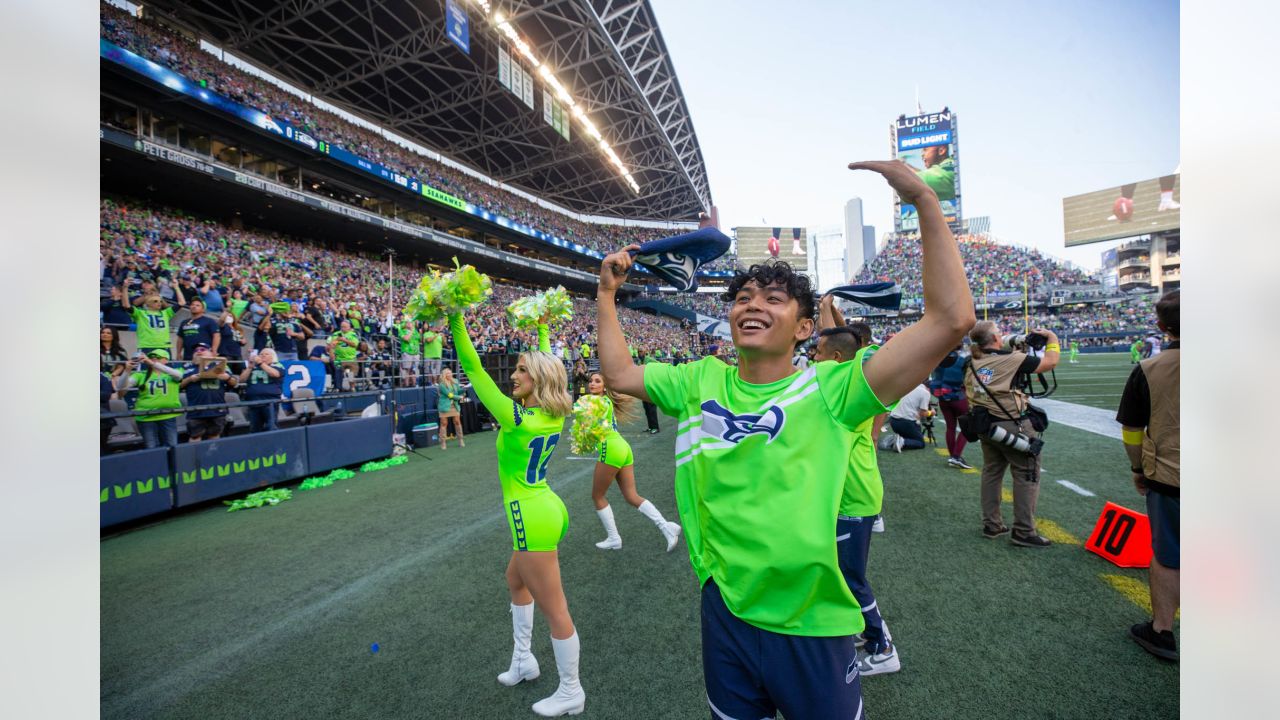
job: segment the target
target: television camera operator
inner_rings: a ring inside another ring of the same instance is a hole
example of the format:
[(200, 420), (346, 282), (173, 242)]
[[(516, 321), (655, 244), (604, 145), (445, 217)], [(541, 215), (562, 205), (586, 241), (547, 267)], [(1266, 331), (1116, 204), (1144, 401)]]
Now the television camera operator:
[[(980, 440), (983, 456), (981, 479), (981, 502), (984, 536), (991, 540), (1011, 532), (1002, 519), (1001, 498), (1005, 469), (1009, 469), (1013, 479), (1014, 523), (1010, 540), (1013, 545), (1035, 548), (1049, 547), (1052, 542), (1038, 534), (1034, 518), (1039, 489), (1041, 433), (1047, 425), (1047, 416), (1030, 405), (1028, 395), (1031, 385), (1030, 375), (1050, 372), (1057, 366), (1060, 353), (1059, 339), (1051, 330), (1039, 329), (1025, 336), (1002, 337), (995, 322), (983, 321), (976, 324), (970, 334), (972, 354), (964, 375), (965, 388), (970, 405), (965, 432), (970, 442)], [(1027, 350), (1042, 351), (1043, 357), (1028, 354)]]

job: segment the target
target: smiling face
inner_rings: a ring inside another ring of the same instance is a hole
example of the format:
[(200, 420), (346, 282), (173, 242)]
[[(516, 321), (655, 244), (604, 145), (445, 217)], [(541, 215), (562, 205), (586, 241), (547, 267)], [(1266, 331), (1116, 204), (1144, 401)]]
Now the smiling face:
[(100, 330), (100, 341), (104, 344), (109, 344), (114, 339), (112, 329), (105, 327)]
[(735, 295), (729, 315), (732, 336), (739, 354), (792, 354), (797, 343), (812, 335), (813, 323), (812, 318), (802, 318), (798, 301), (789, 295), (785, 286), (774, 282), (762, 287), (757, 281), (753, 280), (743, 285)]
[(591, 395), (603, 395), (605, 391), (605, 385), (602, 377), (600, 373), (593, 373), (590, 377), (588, 384), (588, 390)]
[(530, 396), (534, 389), (534, 385), (532, 377), (529, 372), (528, 366), (524, 355), (520, 355), (517, 365), (511, 376), (513, 383), (513, 390), (512, 395), (515, 400), (522, 402)]

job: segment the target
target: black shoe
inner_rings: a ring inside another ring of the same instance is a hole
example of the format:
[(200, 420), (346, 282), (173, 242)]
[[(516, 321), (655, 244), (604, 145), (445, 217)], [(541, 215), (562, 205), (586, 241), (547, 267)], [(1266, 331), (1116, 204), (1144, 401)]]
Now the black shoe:
[(1024, 535), (1022, 534), (1011, 534), (1011, 544), (1024, 547), (1037, 548), (1046, 548), (1052, 545), (1051, 541), (1037, 534)]
[(990, 539), (994, 539), (1006, 534), (1010, 533), (1010, 529), (1007, 526), (994, 530), (984, 526), (982, 533), (985, 538)]
[(1132, 625), (1129, 630), (1130, 637), (1139, 645), (1149, 653), (1165, 660), (1178, 661), (1179, 655), (1175, 637), (1171, 631), (1155, 632), (1151, 621)]

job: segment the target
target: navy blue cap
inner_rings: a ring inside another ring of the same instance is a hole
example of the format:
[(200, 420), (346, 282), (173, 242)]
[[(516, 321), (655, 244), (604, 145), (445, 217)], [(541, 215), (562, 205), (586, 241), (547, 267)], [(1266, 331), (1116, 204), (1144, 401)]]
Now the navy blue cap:
[(635, 253), (635, 262), (647, 268), (681, 292), (691, 292), (698, 288), (696, 272), (704, 264), (712, 261), (726, 253), (732, 244), (730, 238), (714, 227), (706, 227), (692, 232), (647, 242), (641, 245)]

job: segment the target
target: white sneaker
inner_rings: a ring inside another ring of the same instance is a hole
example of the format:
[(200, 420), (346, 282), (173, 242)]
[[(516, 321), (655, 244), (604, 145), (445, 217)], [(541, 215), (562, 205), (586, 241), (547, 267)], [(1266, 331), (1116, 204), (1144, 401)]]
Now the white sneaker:
[(1162, 199), (1158, 207), (1158, 211), (1175, 210), (1180, 209), (1180, 203), (1172, 200), (1166, 200)]
[(905, 439), (901, 436), (895, 436), (894, 443), (894, 448), (895, 452), (900, 453), (902, 452), (905, 443)]
[(667, 540), (667, 552), (671, 552), (676, 546), (679, 540), (682, 530), (681, 526), (674, 522), (666, 522), (661, 529), (662, 533)]
[(885, 524), (883, 516), (877, 516), (873, 523), (872, 528), (872, 533), (883, 533), (885, 530)]
[(597, 548), (604, 550), (619, 550), (622, 546), (622, 542), (620, 536), (612, 536), (595, 544)]
[(897, 436), (891, 433), (883, 433), (880, 438), (878, 444), (879, 449), (884, 450), (888, 450), (893, 448), (896, 442), (896, 438)]
[(859, 653), (858, 662), (858, 669), (861, 676), (868, 676), (896, 672), (901, 669), (899, 656), (893, 643), (889, 641), (886, 648), (882, 652), (874, 654), (867, 654)]

